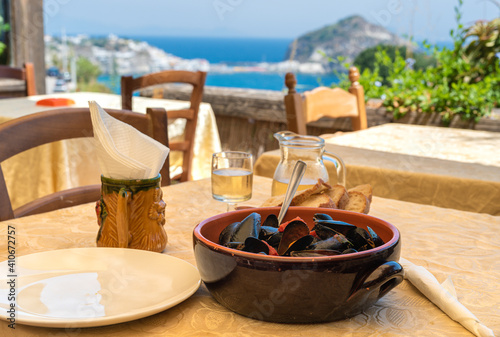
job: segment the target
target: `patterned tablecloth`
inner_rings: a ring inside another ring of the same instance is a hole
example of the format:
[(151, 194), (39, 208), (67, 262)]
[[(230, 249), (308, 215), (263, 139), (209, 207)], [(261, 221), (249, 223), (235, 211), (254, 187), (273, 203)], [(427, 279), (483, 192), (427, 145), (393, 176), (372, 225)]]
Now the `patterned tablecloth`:
[[(468, 211), (500, 215), (500, 133), (479, 131), (399, 124), (387, 124), (363, 130), (334, 136), (325, 135), (326, 150), (338, 154), (347, 166), (347, 187), (370, 183), (374, 189), (374, 195), (382, 197)], [(280, 159), (278, 151), (271, 151), (263, 154), (256, 162), (254, 173), (271, 178)], [(335, 183), (336, 174), (332, 166), (327, 166), (332, 182)]]
[[(1, 164), (9, 193), (14, 208), (45, 195), (61, 190), (84, 185), (100, 183), (100, 171), (94, 151), (93, 139), (89, 138), (80, 138), (44, 145), (17, 155), (7, 160)], [(55, 97), (70, 98), (75, 101), (74, 107), (88, 107), (88, 100), (95, 100), (102, 108), (121, 109), (121, 99), (120, 95), (97, 93), (79, 92), (77, 93), (43, 95), (0, 100), (0, 123), (16, 118), (57, 107), (36, 106), (36, 102), (42, 99)], [(209, 176), (211, 168), (211, 154), (220, 151), (221, 147), (215, 116), (209, 103), (201, 103), (195, 136), (194, 152), (192, 174), (193, 179), (201, 179)], [(163, 107), (169, 110), (183, 109), (189, 107), (189, 102), (141, 97), (133, 97), (133, 111), (145, 113), (147, 107)], [(169, 123), (169, 138), (174, 139), (182, 138), (185, 125), (185, 120), (178, 119)], [(170, 157), (171, 176), (173, 176), (182, 171), (182, 155), (177, 152), (171, 152)]]
[[(405, 281), (363, 313), (346, 320), (322, 324), (279, 324), (263, 322), (244, 317), (227, 310), (214, 300), (203, 285), (193, 296), (173, 308), (146, 318), (109, 326), (81, 329), (69, 327), (65, 329), (45, 328), (17, 325), (15, 330), (8, 328), (7, 322), (0, 322), (0, 336), (149, 336), (354, 336), (358, 337), (369, 336), (473, 336), (466, 329), (451, 319), (422, 295), (412, 284)], [(426, 267), (441, 282), (450, 277), (454, 283), (459, 300), (487, 326), (500, 336), (500, 246), (498, 240), (500, 232), (500, 218), (485, 214), (472, 213), (374, 197), (370, 214), (388, 221), (397, 226), (402, 234), (402, 256), (414, 263)], [(62, 210), (0, 223), (1, 233), (7, 233), (7, 226), (14, 226), (16, 230), (16, 246), (17, 256), (50, 250), (79, 247), (94, 247), (97, 228), (93, 203)], [(224, 211), (226, 205), (211, 198), (210, 180), (201, 180), (171, 186), (164, 188), (164, 199), (167, 203), (166, 213), (169, 241), (165, 253), (195, 264), (192, 246), (192, 229), (201, 220)], [(267, 178), (255, 177), (253, 198), (246, 204), (257, 206), (269, 196), (271, 180)], [(0, 242), (0, 260), (6, 260), (8, 255), (6, 239)], [(145, 286), (137, 291), (155, 291)]]

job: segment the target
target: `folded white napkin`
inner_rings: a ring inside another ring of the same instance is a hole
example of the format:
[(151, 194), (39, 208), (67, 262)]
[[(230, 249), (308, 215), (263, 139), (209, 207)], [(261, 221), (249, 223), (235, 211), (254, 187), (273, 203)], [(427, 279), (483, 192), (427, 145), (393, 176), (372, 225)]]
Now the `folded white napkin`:
[(153, 178), (157, 176), (165, 161), (169, 153), (169, 148), (139, 131), (133, 127), (112, 117), (107, 113), (94, 101), (90, 101), (89, 104), (99, 165), (102, 173), (105, 177), (116, 179), (144, 179)]
[(493, 331), (484, 325), (464, 306), (458, 301), (455, 289), (449, 277), (442, 285), (437, 280), (430, 272), (423, 267), (414, 264), (403, 258), (400, 258), (400, 263), (403, 267), (405, 271), (405, 279), (407, 279), (432, 302), (451, 318), (462, 325), (477, 336), (484, 337), (494, 337)]

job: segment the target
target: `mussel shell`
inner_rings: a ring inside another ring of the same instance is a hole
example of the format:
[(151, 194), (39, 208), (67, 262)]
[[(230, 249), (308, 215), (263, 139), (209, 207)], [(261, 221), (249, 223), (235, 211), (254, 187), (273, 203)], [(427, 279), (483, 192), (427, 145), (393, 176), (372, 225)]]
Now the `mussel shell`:
[(330, 220), (318, 220), (314, 222), (317, 224), (322, 225), (330, 228), (346, 236), (348, 235), (349, 231), (350, 231), (355, 228), (356, 228), (356, 226), (342, 221)]
[(277, 227), (263, 226), (262, 225), (260, 232), (259, 231), (259, 236), (258, 238), (262, 240), (266, 240), (273, 235), (279, 232)]
[(358, 253), (356, 252), (359, 252), (355, 249), (353, 248), (347, 248), (349, 249), (345, 249), (343, 252), (342, 250), (342, 254)]
[(320, 224), (315, 224), (315, 225), (313, 228), (313, 229), (318, 237), (322, 240), (325, 240), (339, 233), (328, 227)]
[(267, 245), (262, 241), (256, 238), (252, 237), (248, 237), (245, 241), (244, 246), (242, 250), (247, 252), (258, 253), (264, 253), (269, 256), (269, 246)]
[[(296, 241), (302, 237), (309, 235), (310, 230), (306, 223), (302, 221), (298, 220), (294, 220), (289, 223), (285, 228), (277, 250), (279, 255), (283, 255), (287, 252), (289, 247)], [(314, 238), (311, 236), (312, 240)]]
[(244, 248), (245, 244), (244, 242), (229, 242), (225, 244), (226, 247), (234, 249), (241, 250)]
[(384, 242), (373, 229), (368, 226), (367, 225), (367, 230), (372, 239), (375, 246), (376, 247), (380, 246), (384, 244)]
[(310, 249), (313, 250), (325, 250), (323, 249), (342, 251), (353, 246), (351, 244), (343, 235), (340, 234), (336, 234), (336, 235), (325, 240), (322, 240), (310, 245)]
[(278, 249), (280, 243), (282, 238), (283, 234), (282, 232), (276, 232), (276, 233), (270, 236), (266, 239), (266, 242), (271, 246), (276, 249)]
[(302, 251), (306, 249), (311, 243), (314, 239), (314, 237), (310, 235), (306, 235), (298, 239), (290, 244), (288, 248), (282, 255), (288, 256), (293, 251)]
[(313, 221), (315, 222), (319, 220), (333, 220), (333, 219), (330, 215), (322, 213), (317, 213), (313, 215)]
[(355, 249), (359, 251), (370, 249), (375, 247), (375, 245), (369, 233), (365, 229), (358, 227), (355, 228), (348, 233), (347, 237), (353, 244)]
[(295, 257), (321, 257), (328, 256), (341, 255), (342, 253), (338, 251), (334, 250), (322, 249), (324, 250), (310, 250), (294, 251), (290, 252), (290, 256)]
[(276, 215), (274, 214), (270, 214), (263, 223), (262, 226), (265, 226), (278, 228), (279, 226), (278, 219)]
[(246, 238), (251, 237), (258, 238), (260, 232), (261, 226), (261, 218), (260, 214), (254, 212), (250, 214), (244, 219), (236, 226), (232, 229), (229, 242), (245, 242)]
[(222, 231), (219, 236), (219, 244), (224, 245), (232, 241), (231, 239), (236, 227), (241, 223), (239, 222), (235, 222), (225, 227)]

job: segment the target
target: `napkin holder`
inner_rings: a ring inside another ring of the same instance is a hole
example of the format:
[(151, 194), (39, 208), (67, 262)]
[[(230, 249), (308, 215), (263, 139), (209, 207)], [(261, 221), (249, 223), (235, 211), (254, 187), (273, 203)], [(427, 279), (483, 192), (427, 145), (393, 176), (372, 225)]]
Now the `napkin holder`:
[(162, 191), (160, 187), (161, 175), (151, 179), (141, 179), (129, 180), (113, 179), (101, 176), (102, 187), (101, 192), (101, 199), (97, 202), (96, 211), (100, 228), (96, 239), (98, 247), (113, 247), (137, 249), (161, 252), (165, 249), (168, 239), (167, 234), (164, 229), (166, 204), (162, 199)]

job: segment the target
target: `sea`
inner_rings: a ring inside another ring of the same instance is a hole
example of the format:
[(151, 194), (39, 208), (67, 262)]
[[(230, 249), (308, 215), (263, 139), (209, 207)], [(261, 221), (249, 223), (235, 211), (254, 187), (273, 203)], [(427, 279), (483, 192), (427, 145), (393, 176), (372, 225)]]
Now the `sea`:
[[(293, 41), (290, 39), (242, 38), (185, 37), (129, 36), (127, 38), (144, 41), (151, 45), (161, 49), (170, 54), (186, 59), (206, 59), (211, 65), (246, 66), (250, 67), (262, 62), (268, 62), (272, 63), (284, 61), (287, 47)], [(236, 88), (246, 88), (284, 91), (286, 88), (284, 84), (285, 73), (249, 71), (250, 72), (208, 72), (205, 86), (231, 87)], [(308, 74), (298, 73), (297, 78), (297, 91), (303, 91), (310, 90), (320, 85), (328, 86), (334, 83), (338, 83), (338, 78), (334, 73), (316, 74)], [(98, 77), (98, 81), (110, 86), (114, 91), (118, 92), (120, 88), (116, 88), (117, 81), (108, 75)]]

